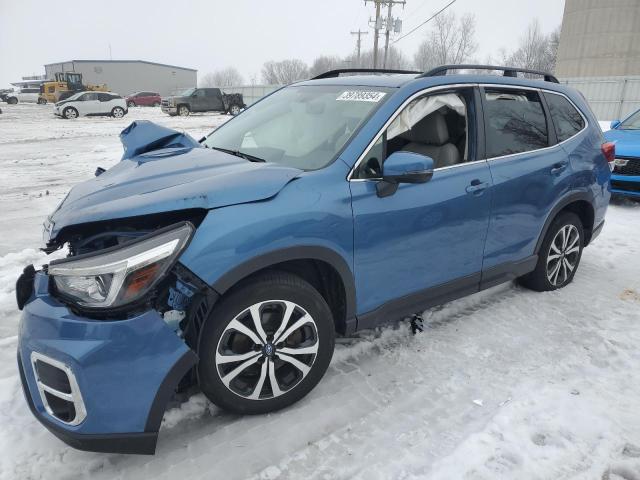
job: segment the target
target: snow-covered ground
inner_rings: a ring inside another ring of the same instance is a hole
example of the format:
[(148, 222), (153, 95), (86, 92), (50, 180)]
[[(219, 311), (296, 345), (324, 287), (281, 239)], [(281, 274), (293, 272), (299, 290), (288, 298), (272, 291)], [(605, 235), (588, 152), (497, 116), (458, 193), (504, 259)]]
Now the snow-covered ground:
[(82, 119), (67, 121), (52, 118), (50, 107), (32, 105), (4, 106), (0, 120), (0, 232), (0, 385), (0, 479), (241, 479), (485, 479), (640, 479), (640, 204), (622, 202), (610, 207), (604, 232), (585, 252), (575, 281), (562, 291), (540, 294), (507, 284), (426, 312), (426, 332), (412, 338), (404, 322), (341, 341), (327, 376), (308, 397), (285, 411), (263, 416), (241, 417), (225, 414), (198, 395), (166, 414), (155, 457), (96, 454), (73, 450), (56, 439), (31, 416), (21, 393), (15, 358), (19, 317), (14, 298), (14, 281), (25, 264), (45, 262), (46, 256), (38, 252), (41, 220), (60, 200), (71, 185), (92, 175), (97, 166), (108, 167), (118, 161), (122, 151), (116, 134), (133, 119), (150, 119), (199, 137), (228, 117), (215, 115), (196, 115), (186, 118), (169, 118), (156, 109), (134, 108), (125, 119)]

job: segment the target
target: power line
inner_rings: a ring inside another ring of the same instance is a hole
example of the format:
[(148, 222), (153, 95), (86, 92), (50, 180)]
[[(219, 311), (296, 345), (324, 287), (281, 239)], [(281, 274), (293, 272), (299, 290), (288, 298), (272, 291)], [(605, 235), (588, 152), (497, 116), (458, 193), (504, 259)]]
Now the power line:
[(398, 42), (409, 35), (414, 32), (427, 23), (433, 19), (438, 15), (448, 8), (458, 0), (453, 0), (445, 6), (426, 20), (405, 34), (395, 40), (393, 43), (394, 44)]

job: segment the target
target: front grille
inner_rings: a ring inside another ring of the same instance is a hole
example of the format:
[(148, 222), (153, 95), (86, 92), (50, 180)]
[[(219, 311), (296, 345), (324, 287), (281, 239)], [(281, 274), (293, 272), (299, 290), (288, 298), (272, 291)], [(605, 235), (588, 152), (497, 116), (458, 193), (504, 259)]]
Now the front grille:
[(631, 182), (623, 181), (611, 180), (611, 185), (614, 190), (621, 190), (640, 193), (640, 182)]
[(162, 100), (161, 103), (162, 106), (169, 106), (169, 101), (167, 100)]
[(62, 422), (72, 426), (80, 424), (86, 417), (86, 410), (76, 378), (71, 369), (63, 363), (36, 352), (31, 353), (31, 362), (40, 396), (47, 413)]
[(640, 158), (619, 157), (619, 155), (616, 159), (628, 160), (627, 164), (623, 166), (615, 165), (613, 173), (623, 175), (629, 175), (640, 176)]

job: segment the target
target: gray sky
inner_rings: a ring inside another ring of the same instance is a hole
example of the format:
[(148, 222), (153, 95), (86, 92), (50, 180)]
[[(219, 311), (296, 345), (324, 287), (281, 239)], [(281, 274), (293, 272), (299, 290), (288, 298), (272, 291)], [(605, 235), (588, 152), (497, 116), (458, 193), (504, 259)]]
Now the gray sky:
[[(374, 11), (373, 5), (362, 0), (292, 0), (168, 1), (114, 0), (106, 2), (92, 2), (69, 0), (53, 4), (36, 0), (0, 0), (0, 86), (19, 80), (23, 75), (44, 74), (44, 64), (74, 59), (108, 59), (110, 44), (113, 59), (139, 59), (199, 69), (199, 76), (216, 69), (232, 65), (237, 67), (248, 82), (250, 75), (256, 75), (259, 82), (262, 63), (269, 59), (299, 58), (309, 63), (320, 54), (347, 55), (355, 49), (355, 37), (349, 34), (350, 30), (367, 29), (367, 20)], [(459, 14), (470, 12), (476, 15), (477, 58), (482, 60), (502, 47), (512, 49), (532, 18), (538, 18), (544, 32), (549, 32), (561, 23), (564, 0), (459, 0), (449, 9)], [(450, 0), (408, 0), (405, 8), (394, 7), (394, 14), (403, 18), (403, 31), (407, 32), (447, 4)], [(396, 44), (408, 57), (412, 57), (428, 28), (429, 24)], [(371, 48), (373, 37), (371, 33), (363, 39), (364, 47)]]

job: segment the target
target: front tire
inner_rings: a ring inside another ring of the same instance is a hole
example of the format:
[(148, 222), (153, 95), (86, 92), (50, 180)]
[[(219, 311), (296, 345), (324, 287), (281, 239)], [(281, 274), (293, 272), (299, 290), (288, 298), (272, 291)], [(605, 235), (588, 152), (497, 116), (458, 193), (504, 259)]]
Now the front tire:
[(241, 110), (240, 106), (236, 104), (232, 104), (229, 109), (229, 113), (233, 116), (235, 116), (239, 114)]
[(178, 108), (178, 115), (183, 116), (189, 116), (190, 112), (190, 110), (188, 106), (186, 105), (180, 105)]
[(520, 284), (535, 291), (550, 291), (562, 288), (567, 285), (573, 280), (579, 264), (584, 244), (584, 230), (580, 218), (572, 212), (563, 212), (551, 223), (539, 252), (539, 257), (534, 271), (520, 278)]
[(47, 102), (47, 100), (43, 98), (39, 98), (37, 101), (37, 103), (41, 105), (45, 105)]
[(18, 99), (15, 97), (10, 97), (5, 101), (10, 105), (14, 105), (18, 103)]
[(131, 101), (129, 101), (128, 103), (127, 101), (127, 105), (130, 109), (131, 108), (136, 106), (135, 102)]
[(116, 118), (120, 118), (124, 117), (125, 113), (123, 108), (121, 107), (114, 107), (111, 112), (112, 117)]
[(200, 387), (210, 401), (227, 411), (244, 414), (262, 414), (286, 407), (301, 399), (312, 390), (326, 372), (334, 350), (334, 326), (331, 310), (322, 296), (309, 283), (297, 276), (281, 272), (270, 272), (245, 281), (227, 294), (214, 309), (202, 329), (198, 350), (200, 361), (197, 368)]
[(66, 119), (74, 119), (78, 117), (78, 111), (73, 107), (68, 107), (63, 110), (63, 117)]

